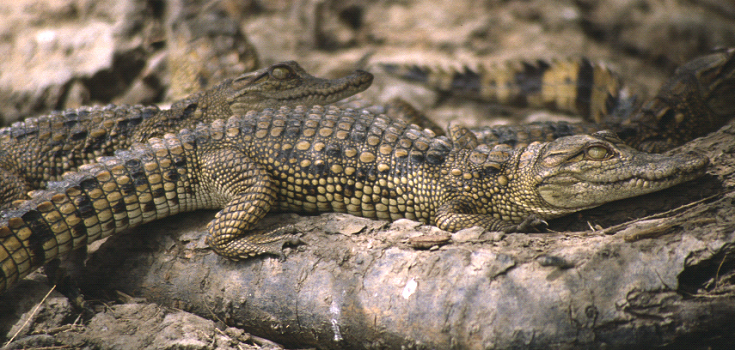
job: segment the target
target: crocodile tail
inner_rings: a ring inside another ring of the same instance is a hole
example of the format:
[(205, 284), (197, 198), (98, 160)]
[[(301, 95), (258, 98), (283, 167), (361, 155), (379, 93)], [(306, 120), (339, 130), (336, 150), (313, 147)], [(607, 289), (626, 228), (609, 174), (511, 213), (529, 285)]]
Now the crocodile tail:
[(146, 144), (137, 144), (128, 151), (117, 151), (115, 156), (98, 158), (99, 163), (80, 166), (78, 172), (65, 173), (63, 180), (49, 183), (48, 190), (33, 191), (31, 199), (18, 203), (15, 208), (0, 212), (0, 292), (6, 290), (23, 277), (52, 260), (63, 256), (94, 241), (153, 220), (197, 208), (187, 191), (178, 192), (189, 180), (186, 163), (182, 158), (185, 151), (176, 138), (163, 139), (152, 139)]
[(592, 62), (584, 57), (549, 61), (539, 60), (534, 62), (522, 61), (513, 61), (497, 64), (481, 64), (474, 68), (465, 66), (460, 69), (421, 65), (381, 63), (377, 65), (387, 73), (409, 81), (419, 82), (443, 93), (463, 96), (489, 102), (494, 102), (512, 106), (543, 108), (580, 115), (590, 121), (599, 122), (621, 106), (631, 104), (626, 100), (631, 98), (621, 82), (619, 76), (602, 64)]

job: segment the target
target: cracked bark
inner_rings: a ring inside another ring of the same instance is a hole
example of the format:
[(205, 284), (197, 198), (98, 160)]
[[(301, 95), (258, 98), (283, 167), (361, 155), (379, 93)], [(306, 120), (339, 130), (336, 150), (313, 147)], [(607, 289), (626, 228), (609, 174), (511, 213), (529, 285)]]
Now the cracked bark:
[[(709, 344), (716, 346), (735, 330), (731, 320), (735, 313), (735, 218), (734, 163), (735, 153), (735, 125), (731, 124), (718, 132), (685, 146), (707, 153), (713, 161), (709, 177), (667, 191), (611, 204), (551, 223), (551, 229), (577, 231), (539, 234), (454, 234), (454, 243), (431, 250), (411, 250), (408, 237), (435, 232), (435, 228), (404, 220), (391, 224), (337, 213), (310, 217), (290, 214), (270, 215), (261, 226), (294, 224), (304, 232), (305, 245), (286, 249), (286, 259), (262, 257), (239, 262), (226, 261), (205, 248), (204, 229), (213, 212), (174, 218), (143, 227), (133, 233), (110, 238), (92, 258), (85, 280), (87, 294), (113, 289), (220, 321), (292, 347), (316, 346), (320, 348), (454, 348), (473, 349), (494, 347), (543, 348), (678, 346)], [(611, 228), (605, 231), (583, 231), (589, 222)], [(646, 215), (659, 212), (658, 216), (627, 223), (635, 213)], [(669, 227), (649, 237), (651, 224)], [(704, 198), (701, 202), (660, 214), (667, 210)]]

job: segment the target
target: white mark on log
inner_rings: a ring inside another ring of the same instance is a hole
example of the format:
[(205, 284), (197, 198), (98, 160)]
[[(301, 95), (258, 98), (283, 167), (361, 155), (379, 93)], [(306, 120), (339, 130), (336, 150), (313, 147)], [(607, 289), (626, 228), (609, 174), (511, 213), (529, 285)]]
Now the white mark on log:
[(417, 282), (412, 277), (406, 284), (406, 285), (403, 290), (402, 295), (404, 299), (408, 299), (411, 295), (413, 295), (417, 288)]
[(332, 300), (332, 302), (330, 305), (330, 313), (332, 314), (331, 323), (334, 336), (333, 339), (336, 343), (343, 340), (338, 322), (338, 318), (340, 317), (341, 312), (338, 304), (336, 300)]

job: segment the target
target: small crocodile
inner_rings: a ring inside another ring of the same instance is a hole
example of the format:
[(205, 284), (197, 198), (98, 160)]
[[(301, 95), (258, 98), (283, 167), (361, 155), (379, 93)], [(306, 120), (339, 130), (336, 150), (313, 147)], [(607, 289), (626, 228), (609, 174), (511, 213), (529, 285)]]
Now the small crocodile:
[(608, 131), (565, 137), (546, 143), (535, 142), (514, 149), (507, 145), (466, 147), (445, 136), (438, 136), (413, 124), (361, 110), (343, 109), (333, 106), (308, 108), (300, 106), (249, 112), (148, 141), (79, 168), (79, 172), (71, 172), (14, 209), (4, 211), (0, 217), (0, 290), (5, 290), (39, 266), (98, 239), (173, 214), (200, 209), (221, 209), (208, 226), (208, 243), (218, 254), (234, 260), (260, 254), (280, 254), (284, 242), (298, 242), (298, 237), (288, 226), (260, 235), (250, 231), (271, 210), (307, 212), (344, 212), (359, 216), (391, 220), (406, 218), (428, 223), (450, 232), (477, 225), (489, 230), (522, 231), (545, 220), (620, 199), (660, 190), (702, 176), (709, 159), (692, 154), (667, 156), (636, 151)]
[(541, 107), (580, 115), (587, 121), (582, 123), (545, 122), (499, 127), (489, 127), (472, 129), (480, 143), (493, 144), (503, 143), (524, 145), (533, 141), (548, 141), (559, 137), (602, 130), (613, 130), (628, 144), (640, 150), (651, 152), (662, 152), (714, 131), (735, 115), (735, 55), (735, 47), (696, 58), (679, 67), (653, 98), (640, 103), (628, 91), (613, 72), (605, 66), (583, 59), (510, 63), (457, 70), (412, 65), (380, 64), (386, 71), (404, 79), (423, 83), (443, 93), (454, 94), (490, 102), (497, 102), (509, 105)]
[(51, 115), (27, 119), (0, 130), (0, 208), (10, 206), (13, 200), (25, 198), (27, 191), (44, 188), (49, 181), (60, 180), (63, 172), (76, 170), (80, 165), (93, 162), (99, 156), (112, 155), (115, 150), (128, 148), (135, 142), (143, 142), (150, 138), (186, 128), (192, 129), (199, 123), (207, 123), (251, 110), (273, 107), (331, 103), (365, 90), (372, 82), (372, 74), (362, 71), (357, 71), (346, 77), (331, 80), (317, 78), (310, 75), (294, 61), (281, 63), (225, 81), (209, 90), (194, 95), (174, 103), (170, 109), (162, 110), (154, 106), (110, 106), (73, 109)]

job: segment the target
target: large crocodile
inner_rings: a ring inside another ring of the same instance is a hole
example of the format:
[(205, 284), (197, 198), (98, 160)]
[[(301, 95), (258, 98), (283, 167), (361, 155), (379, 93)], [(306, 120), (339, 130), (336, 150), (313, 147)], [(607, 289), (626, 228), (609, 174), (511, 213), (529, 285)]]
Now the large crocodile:
[(4, 290), (36, 268), (68, 252), (125, 229), (177, 213), (201, 209), (221, 209), (209, 225), (208, 243), (217, 253), (234, 260), (264, 253), (280, 254), (282, 244), (298, 240), (286, 227), (264, 234), (251, 234), (252, 227), (271, 210), (310, 212), (344, 212), (365, 217), (393, 220), (400, 218), (415, 219), (452, 232), (477, 225), (489, 230), (522, 231), (538, 222), (619, 199), (653, 192), (703, 175), (709, 159), (691, 154), (668, 156), (638, 152), (609, 132), (571, 136), (514, 149), (506, 145), (460, 148), (454, 141), (402, 121), (360, 110), (315, 106), (254, 111), (162, 137), (117, 153), (112, 157), (101, 157), (98, 163), (86, 165), (43, 191), (35, 191), (33, 199), (21, 203), (17, 209), (4, 211), (0, 223), (0, 290)]
[(207, 91), (201, 92), (174, 103), (171, 108), (162, 110), (155, 106), (108, 106), (66, 110), (60, 113), (29, 119), (0, 130), (0, 208), (9, 206), (13, 200), (25, 198), (27, 191), (44, 188), (47, 182), (59, 180), (64, 172), (76, 170), (80, 165), (92, 162), (99, 156), (110, 155), (116, 150), (129, 148), (134, 142), (144, 142), (149, 138), (169, 132), (177, 132), (184, 128), (193, 128), (199, 123), (207, 123), (251, 110), (277, 106), (290, 106), (331, 103), (365, 90), (372, 82), (372, 74), (362, 71), (357, 71), (350, 75), (339, 79), (322, 79), (311, 76), (295, 62), (289, 61), (276, 64), (266, 68), (229, 79)]

